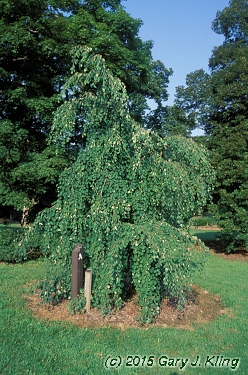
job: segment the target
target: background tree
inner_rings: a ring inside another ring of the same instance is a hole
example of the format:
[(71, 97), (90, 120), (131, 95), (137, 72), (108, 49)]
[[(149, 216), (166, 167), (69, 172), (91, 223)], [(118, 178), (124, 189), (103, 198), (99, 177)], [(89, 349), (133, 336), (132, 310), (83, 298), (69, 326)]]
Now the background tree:
[(176, 110), (183, 112), (186, 119), (191, 125), (191, 129), (200, 128), (204, 130), (208, 134), (210, 133), (211, 125), (210, 126), (212, 111), (214, 106), (211, 82), (211, 76), (202, 69), (201, 69), (186, 75), (186, 87), (182, 86), (178, 86), (176, 89), (176, 93), (174, 106), (179, 109)]
[(205, 252), (196, 239), (191, 238), (185, 228), (188, 219), (201, 209), (209, 195), (212, 187), (213, 173), (208, 161), (208, 154), (191, 140), (181, 137), (161, 138), (156, 133), (143, 130), (130, 116), (128, 108), (129, 101), (124, 85), (107, 70), (103, 59), (88, 49), (74, 48), (72, 74), (63, 88), (74, 94), (57, 110), (51, 132), (51, 139), (60, 147), (68, 143), (70, 136), (74, 134), (78, 117), (84, 120), (82, 133), (86, 135), (86, 145), (80, 151), (76, 160), (69, 169), (62, 173), (60, 180), (58, 198), (53, 207), (41, 212), (38, 216), (26, 242), (33, 236), (43, 236), (41, 243), (42, 250), (46, 256), (48, 274), (46, 281), (42, 285), (42, 296), (51, 301), (69, 297), (71, 288), (71, 253), (76, 243), (83, 243), (86, 265), (92, 268), (94, 276), (92, 303), (105, 313), (120, 308), (125, 297), (127, 279), (132, 283), (137, 292), (142, 311), (141, 320), (146, 322), (150, 321), (158, 314), (161, 300), (165, 294), (176, 298), (182, 303), (195, 271), (202, 267), (205, 257)]
[[(159, 103), (167, 98), (166, 89), (170, 73), (161, 62), (154, 61), (151, 54), (152, 42), (143, 42), (138, 36), (141, 21), (133, 19), (124, 11), (120, 0), (104, 1), (93, 0), (87, 1), (70, 0), (54, 1), (13, 0), (9, 1), (0, 1), (1, 20), (0, 25), (0, 79), (1, 83), (0, 100), (0, 145), (1, 149), (0, 162), (0, 204), (11, 206), (18, 210), (22, 207), (30, 207), (39, 202), (43, 207), (51, 204), (56, 196), (55, 186), (61, 171), (70, 164), (77, 150), (85, 141), (81, 136), (81, 124), (79, 118), (77, 128), (66, 153), (57, 151), (59, 155), (54, 155), (54, 149), (46, 144), (52, 121), (53, 113), (65, 98), (58, 97), (59, 92), (65, 81), (70, 69), (71, 61), (69, 52), (73, 45), (88, 45), (104, 56), (107, 66), (125, 83), (129, 96), (129, 105), (132, 116), (142, 122), (147, 108), (146, 99), (152, 98)], [(66, 92), (65, 97), (72, 93)]]
[[(67, 158), (62, 153), (58, 159), (51, 148), (47, 149), (46, 140), (52, 122), (53, 112), (58, 107), (58, 94), (69, 66), (67, 28), (68, 22), (62, 14), (62, 11), (76, 11), (76, 1), (66, 2), (60, 2), (61, 10), (56, 7), (56, 3), (50, 4), (46, 1), (0, 1), (1, 22), (0, 54), (0, 78), (1, 82), (0, 105), (0, 145), (1, 149), (0, 178), (0, 204), (11, 206), (18, 210), (24, 208), (24, 213), (28, 214), (28, 209), (38, 202), (42, 205), (50, 204), (55, 197), (55, 185), (57, 181), (58, 175), (68, 162)], [(24, 214), (23, 221), (27, 219)]]
[(196, 127), (195, 121), (195, 117), (191, 115), (187, 116), (185, 110), (179, 107), (179, 106), (175, 104), (172, 106), (162, 106), (164, 105), (159, 106), (148, 115), (145, 127), (149, 130), (153, 130), (162, 137), (167, 136), (171, 136), (176, 135), (186, 137), (190, 137), (192, 132)]
[(228, 7), (218, 12), (216, 18), (213, 22), (213, 31), (224, 35), (225, 39), (222, 45), (215, 48), (209, 61), (210, 76), (201, 71), (199, 81), (199, 71), (189, 75), (194, 80), (188, 80), (187, 88), (178, 88), (177, 104), (189, 113), (193, 113), (205, 130), (210, 136), (207, 143), (212, 155), (212, 160), (217, 172), (217, 184), (214, 196), (215, 208), (220, 219), (220, 225), (223, 229), (223, 234), (229, 245), (228, 250), (248, 249), (248, 187), (247, 183), (248, 171), (247, 167), (248, 153), (248, 97), (247, 93), (248, 81), (248, 4), (247, 0), (231, 0)]
[(248, 97), (247, 93), (248, 81), (248, 2), (244, 0), (232, 0), (227, 8), (218, 13), (213, 25), (214, 31), (224, 35), (225, 39), (223, 45), (213, 51), (209, 64), (212, 74), (212, 87), (216, 109), (213, 115), (214, 129), (210, 142), (210, 147), (213, 155), (212, 159), (217, 171), (218, 181), (215, 197), (225, 237), (229, 244), (228, 249), (248, 249), (248, 153)]

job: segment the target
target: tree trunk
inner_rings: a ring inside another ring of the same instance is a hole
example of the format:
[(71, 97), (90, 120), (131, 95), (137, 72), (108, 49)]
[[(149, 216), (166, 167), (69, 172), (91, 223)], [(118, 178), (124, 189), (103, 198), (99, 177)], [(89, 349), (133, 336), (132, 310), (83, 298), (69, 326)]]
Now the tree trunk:
[(23, 208), (21, 222), (21, 226), (27, 226), (29, 223), (29, 207), (25, 206)]

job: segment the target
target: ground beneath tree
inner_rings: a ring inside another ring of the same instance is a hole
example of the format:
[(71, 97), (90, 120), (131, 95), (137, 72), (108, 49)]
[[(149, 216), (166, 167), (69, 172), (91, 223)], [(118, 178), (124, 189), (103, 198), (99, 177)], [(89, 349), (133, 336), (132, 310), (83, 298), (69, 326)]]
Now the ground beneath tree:
[[(24, 298), (36, 318), (57, 321), (70, 322), (79, 327), (86, 328), (114, 327), (122, 329), (142, 327), (144, 328), (157, 327), (185, 329), (193, 330), (195, 325), (201, 325), (210, 321), (223, 314), (232, 316), (232, 312), (223, 306), (219, 295), (212, 295), (206, 290), (204, 290), (194, 285), (191, 292), (188, 296), (188, 303), (181, 312), (177, 310), (176, 306), (169, 299), (165, 299), (161, 306), (160, 313), (155, 323), (141, 326), (136, 318), (140, 315), (137, 300), (137, 295), (132, 296), (128, 301), (124, 302), (123, 308), (109, 316), (102, 316), (100, 311), (94, 308), (86, 313), (71, 315), (69, 308), (69, 301), (65, 301), (55, 306), (46, 304), (42, 304), (38, 294), (25, 294)], [(209, 243), (205, 244), (210, 248), (210, 252), (230, 261), (248, 261), (248, 252), (243, 252), (225, 253), (225, 248), (218, 242)], [(199, 229), (207, 229), (204, 227), (199, 227)]]
[[(69, 301), (65, 301), (59, 304), (54, 306), (46, 304), (41, 304), (38, 294), (26, 294), (24, 297), (33, 313), (37, 318), (57, 321), (70, 322), (80, 327), (85, 328), (115, 327), (121, 329), (141, 327), (136, 319), (139, 315), (139, 307), (137, 304), (137, 295), (134, 295), (129, 301), (125, 302), (123, 308), (109, 316), (103, 317), (100, 311), (94, 308), (89, 312), (80, 314), (70, 315), (69, 306)], [(219, 296), (212, 295), (206, 290), (201, 289), (194, 284), (192, 291), (189, 295), (187, 306), (180, 313), (176, 308), (168, 299), (163, 300), (159, 316), (155, 323), (141, 326), (144, 328), (155, 327), (162, 327), (166, 328), (172, 327), (180, 329), (186, 329), (193, 330), (195, 325), (203, 324), (211, 321), (221, 314), (231, 315), (231, 312), (224, 308), (221, 303)]]
[[(140, 327), (137, 317), (139, 316), (139, 307), (137, 303), (137, 295), (134, 295), (130, 300), (125, 302), (122, 309), (114, 313), (110, 316), (103, 317), (100, 311), (94, 308), (87, 313), (71, 315), (69, 309), (69, 301), (65, 301), (55, 306), (41, 303), (38, 293), (33, 294), (25, 294), (24, 298), (36, 318), (57, 321), (70, 322), (82, 328), (115, 327), (123, 329), (134, 327)], [(192, 291), (189, 295), (188, 302), (183, 311), (179, 312), (174, 304), (166, 298), (161, 305), (160, 313), (155, 323), (143, 326), (144, 328), (157, 327), (174, 327), (180, 329), (188, 329), (193, 330), (195, 325), (200, 325), (213, 320), (221, 314), (226, 314), (231, 316), (231, 311), (223, 307), (219, 296), (212, 295), (206, 290), (201, 289), (194, 284)], [(226, 254), (224, 246), (219, 242), (214, 241), (206, 243), (211, 252), (227, 260), (236, 261), (248, 262), (248, 252), (244, 251)], [(219, 229), (216, 227), (211, 227), (197, 227), (202, 230)]]

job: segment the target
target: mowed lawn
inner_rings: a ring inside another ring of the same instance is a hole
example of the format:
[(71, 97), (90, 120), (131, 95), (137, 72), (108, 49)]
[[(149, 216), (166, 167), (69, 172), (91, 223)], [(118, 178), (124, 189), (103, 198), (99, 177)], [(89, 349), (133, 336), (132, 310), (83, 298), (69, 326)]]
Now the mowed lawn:
[[(87, 329), (79, 328), (69, 323), (46, 321), (41, 321), (32, 315), (23, 297), (27, 284), (41, 279), (44, 275), (44, 265), (42, 260), (27, 262), (23, 264), (0, 264), (0, 374), (23, 375), (27, 374), (48, 375), (88, 375), (92, 374), (96, 375), (113, 373), (120, 374), (167, 374), (174, 375), (182, 373), (178, 366), (181, 362), (176, 363), (175, 359), (188, 359), (188, 365), (183, 369), (183, 374), (204, 375), (212, 374), (217, 375), (233, 373), (232, 369), (218, 365), (225, 358), (235, 359), (239, 358), (240, 363), (235, 373), (248, 375), (248, 291), (247, 284), (248, 262), (232, 261), (223, 259), (212, 253), (207, 263), (204, 274), (198, 276), (195, 284), (220, 297), (226, 312), (211, 322), (199, 326), (193, 325), (191, 330), (159, 327), (146, 329), (129, 329), (123, 330), (115, 328)], [(122, 362), (122, 366), (116, 369), (105, 370), (104, 363), (110, 366), (110, 360), (105, 360), (110, 357)], [(141, 360), (136, 357), (134, 364), (140, 363), (140, 367), (126, 367), (131, 361), (128, 356), (140, 356)], [(144, 367), (150, 355), (153, 367)], [(196, 367), (191, 366), (199, 357)], [(173, 360), (170, 363), (166, 358)]]
[(209, 230), (204, 230), (196, 228), (191, 228), (190, 231), (191, 234), (199, 238), (204, 242), (211, 242), (216, 240), (216, 236), (220, 233), (220, 230), (218, 229), (214, 229), (210, 228)]

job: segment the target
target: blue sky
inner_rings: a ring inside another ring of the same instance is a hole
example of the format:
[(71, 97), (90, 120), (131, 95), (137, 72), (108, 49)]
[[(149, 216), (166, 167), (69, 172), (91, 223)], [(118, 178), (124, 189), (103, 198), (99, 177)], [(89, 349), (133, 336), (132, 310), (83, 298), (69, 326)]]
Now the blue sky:
[(202, 68), (208, 71), (208, 61), (211, 56), (211, 52), (214, 46), (219, 46), (223, 41), (223, 36), (217, 34), (212, 31), (211, 26), (218, 10), (222, 10), (229, 4), (229, 0), (154, 0), (150, 1), (144, 0), (127, 0), (122, 2), (125, 9), (133, 18), (140, 18), (143, 22), (139, 35), (143, 41), (149, 40), (153, 40), (154, 44), (152, 52), (154, 60), (161, 60), (167, 68), (172, 68), (174, 72), (172, 77), (170, 77), (170, 84), (168, 90), (170, 96), (167, 104), (171, 105), (174, 99), (175, 87), (180, 85), (184, 85), (186, 76), (189, 73)]
[(143, 41), (149, 40), (153, 40), (154, 46), (152, 51), (154, 60), (161, 60), (167, 68), (172, 68), (174, 72), (170, 79), (170, 83), (168, 89), (169, 95), (168, 105), (172, 105), (174, 99), (175, 87), (181, 85), (185, 85), (185, 79), (187, 74), (201, 68), (208, 72), (208, 61), (211, 56), (211, 52), (214, 47), (221, 45), (224, 39), (222, 35), (218, 35), (212, 31), (211, 26), (218, 10), (222, 10), (229, 4), (229, 0), (154, 0), (150, 1), (144, 0), (127, 0), (122, 2), (125, 9), (133, 18), (140, 18), (143, 22), (139, 35)]

